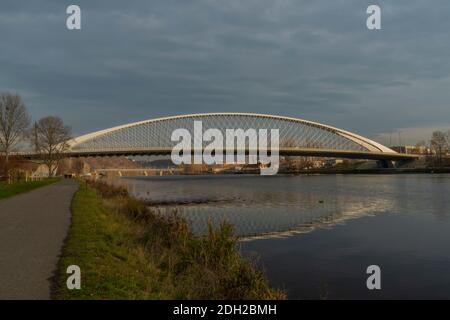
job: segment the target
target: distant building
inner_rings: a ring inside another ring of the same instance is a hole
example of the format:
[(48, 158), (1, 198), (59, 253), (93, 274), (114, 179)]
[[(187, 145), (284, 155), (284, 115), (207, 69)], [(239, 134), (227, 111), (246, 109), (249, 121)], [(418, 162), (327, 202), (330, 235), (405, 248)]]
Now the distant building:
[(393, 150), (400, 153), (409, 154), (426, 155), (430, 155), (432, 150), (428, 147), (424, 145), (418, 145), (420, 146), (414, 145), (404, 145), (402, 146), (395, 146), (389, 147)]
[(343, 159), (329, 158), (328, 158), (323, 161), (323, 166), (326, 167), (333, 167), (339, 164), (345, 163)]

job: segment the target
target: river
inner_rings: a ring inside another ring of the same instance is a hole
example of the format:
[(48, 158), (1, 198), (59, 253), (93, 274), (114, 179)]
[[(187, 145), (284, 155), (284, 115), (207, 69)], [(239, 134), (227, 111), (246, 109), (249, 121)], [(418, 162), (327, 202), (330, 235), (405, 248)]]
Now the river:
[[(264, 269), (272, 285), (284, 289), (290, 299), (342, 299), (450, 298), (450, 175), (366, 175), (256, 176), (244, 175), (125, 177), (116, 182), (126, 185), (132, 195), (151, 202), (164, 214), (175, 211), (188, 220), (193, 230), (198, 233), (204, 233), (209, 220), (215, 223), (225, 220), (235, 225), (235, 233), (241, 237), (239, 245), (243, 253), (251, 258), (258, 257), (257, 263)], [(367, 275), (366, 270), (369, 265), (378, 265), (381, 270), (381, 290), (368, 290), (366, 284)]]

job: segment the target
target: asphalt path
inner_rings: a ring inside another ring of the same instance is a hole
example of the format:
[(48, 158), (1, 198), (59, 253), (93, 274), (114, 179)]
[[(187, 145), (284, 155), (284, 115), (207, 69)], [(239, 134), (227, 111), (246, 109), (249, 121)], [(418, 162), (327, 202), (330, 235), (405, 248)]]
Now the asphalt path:
[(0, 299), (50, 299), (51, 288), (60, 253), (69, 228), (71, 218), (70, 205), (73, 196), (78, 188), (78, 184), (74, 180), (66, 179), (56, 183), (5, 199), (0, 201)]

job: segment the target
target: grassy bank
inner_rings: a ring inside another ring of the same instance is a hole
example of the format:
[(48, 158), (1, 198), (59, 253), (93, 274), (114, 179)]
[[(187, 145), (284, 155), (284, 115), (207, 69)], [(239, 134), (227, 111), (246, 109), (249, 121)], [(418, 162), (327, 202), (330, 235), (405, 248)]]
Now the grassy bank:
[(0, 182), (0, 199), (7, 198), (18, 194), (30, 191), (37, 188), (51, 184), (60, 180), (59, 178), (49, 178), (45, 179), (36, 181), (26, 181), (28, 182), (23, 181), (15, 182), (8, 184), (4, 182)]
[[(174, 215), (169, 217), (160, 215), (149, 209), (141, 202), (128, 196), (125, 190), (111, 187), (101, 183), (93, 183), (80, 187), (72, 202), (72, 222), (59, 266), (57, 285), (53, 297), (57, 299), (279, 299), (285, 297), (282, 292), (270, 288), (262, 272), (256, 269), (252, 263), (243, 259), (236, 249), (236, 239), (232, 234), (232, 227), (225, 224), (216, 229), (211, 226), (208, 234), (204, 236), (196, 236), (189, 231), (185, 221)], [(67, 290), (66, 285), (66, 267), (73, 264), (78, 265), (81, 269), (82, 277), (81, 290)]]

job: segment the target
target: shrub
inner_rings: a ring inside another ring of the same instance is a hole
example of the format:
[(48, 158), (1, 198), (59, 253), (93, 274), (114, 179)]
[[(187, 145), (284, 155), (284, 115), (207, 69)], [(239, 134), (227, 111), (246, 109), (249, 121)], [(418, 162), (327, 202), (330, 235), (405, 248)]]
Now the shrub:
[(172, 214), (163, 214), (149, 207), (143, 202), (130, 196), (125, 188), (112, 186), (102, 181), (90, 181), (89, 185), (95, 188), (99, 194), (104, 198), (103, 203), (108, 210), (128, 219), (131, 225), (131, 231), (134, 238), (133, 247), (138, 252), (143, 252), (145, 261), (157, 271), (161, 295), (173, 299), (284, 299), (286, 294), (270, 287), (262, 271), (258, 269), (254, 263), (243, 258), (237, 248), (238, 239), (234, 234), (232, 225), (225, 222), (216, 227), (209, 221), (207, 235), (195, 235), (189, 230), (187, 222), (174, 211)]

